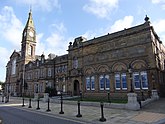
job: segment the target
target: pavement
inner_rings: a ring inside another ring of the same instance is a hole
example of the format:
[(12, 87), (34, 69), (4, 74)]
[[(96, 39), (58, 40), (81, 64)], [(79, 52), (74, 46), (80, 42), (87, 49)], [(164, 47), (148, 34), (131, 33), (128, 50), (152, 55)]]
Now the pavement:
[(10, 101), (8, 103), (4, 103), (0, 102), (0, 107), (5, 106), (13, 106), (18, 108), (19, 109), (23, 109), (27, 111), (35, 112), (48, 115), (51, 116), (55, 116), (57, 117), (74, 121), (84, 124), (90, 123), (91, 124), (102, 124), (100, 123), (107, 124), (165, 124), (165, 98), (162, 98), (147, 105), (138, 111), (135, 111), (123, 109), (103, 108), (103, 115), (106, 120), (107, 121), (101, 122), (100, 119), (102, 115), (101, 114), (101, 109), (100, 107), (92, 106), (93, 105), (88, 106), (84, 106), (80, 105), (80, 113), (83, 117), (75, 117), (78, 113), (78, 106), (76, 105), (70, 104), (66, 104), (64, 100), (63, 109), (64, 114), (59, 114), (60, 110), (61, 112), (61, 108), (60, 99), (59, 102), (53, 103), (51, 102), (49, 107), (51, 111), (47, 112), (48, 107), (48, 103), (40, 101), (39, 108), (41, 109), (35, 109), (38, 107), (37, 102), (32, 100), (32, 105), (31, 103), (32, 108), (28, 108), (29, 106), (29, 101), (25, 99), (25, 105), (26, 106), (22, 107), (22, 99), (13, 97), (10, 97)]

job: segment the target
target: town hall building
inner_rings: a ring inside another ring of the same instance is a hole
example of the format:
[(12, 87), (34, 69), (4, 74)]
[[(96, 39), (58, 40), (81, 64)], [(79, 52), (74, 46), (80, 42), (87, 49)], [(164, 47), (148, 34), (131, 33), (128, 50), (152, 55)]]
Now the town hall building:
[(75, 38), (73, 42), (68, 43), (68, 54), (60, 56), (50, 53), (47, 59), (44, 54), (40, 55), (36, 55), (35, 52), (37, 43), (36, 40), (36, 29), (35, 29), (31, 10), (30, 10), (28, 19), (22, 34), (21, 51), (14, 50), (6, 66), (6, 71), (5, 92), (13, 96), (22, 96), (23, 93), (28, 96), (32, 96), (36, 93), (38, 93), (42, 96), (45, 92), (46, 88), (51, 88), (58, 93), (62, 91), (66, 94), (76, 96), (81, 94), (85, 97), (100, 97), (105, 96), (109, 93), (114, 95), (115, 97), (124, 96), (129, 92), (135, 92), (139, 95), (142, 92), (147, 95), (153, 89), (157, 89), (160, 95), (165, 95), (165, 48), (158, 36), (151, 25), (148, 17), (146, 16), (144, 23), (127, 29), (112, 33), (108, 33), (105, 35), (88, 40), (82, 36)]

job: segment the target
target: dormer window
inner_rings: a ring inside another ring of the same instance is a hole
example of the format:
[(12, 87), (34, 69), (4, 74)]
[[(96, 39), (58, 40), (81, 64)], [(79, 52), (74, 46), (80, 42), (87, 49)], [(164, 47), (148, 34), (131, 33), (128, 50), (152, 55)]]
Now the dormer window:
[(42, 58), (41, 61), (41, 63), (44, 63), (44, 58)]
[(45, 57), (43, 53), (41, 56), (41, 62), (43, 65), (44, 61), (44, 57)]
[(37, 68), (39, 65), (39, 61), (37, 61)]

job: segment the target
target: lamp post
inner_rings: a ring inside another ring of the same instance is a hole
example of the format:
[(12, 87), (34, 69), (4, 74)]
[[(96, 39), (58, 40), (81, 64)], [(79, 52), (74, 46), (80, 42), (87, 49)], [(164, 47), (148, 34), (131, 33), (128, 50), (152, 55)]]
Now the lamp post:
[(60, 110), (59, 114), (64, 114), (63, 109), (63, 98), (62, 94), (63, 95), (61, 90), (61, 112)]
[(24, 90), (25, 84), (25, 64), (23, 67), (23, 77), (22, 84), (23, 82), (22, 87), (22, 95), (23, 99), (22, 97), (23, 102), (22, 100), (23, 104), (22, 102), (22, 107), (26, 106), (24, 104), (24, 92), (25, 88)]
[(152, 76), (153, 89), (153, 90), (157, 89), (155, 87), (155, 77), (153, 73)]
[(133, 93), (134, 91), (133, 92), (132, 79), (132, 66), (130, 64), (128, 70), (130, 77), (130, 88), (131, 88), (130, 92)]

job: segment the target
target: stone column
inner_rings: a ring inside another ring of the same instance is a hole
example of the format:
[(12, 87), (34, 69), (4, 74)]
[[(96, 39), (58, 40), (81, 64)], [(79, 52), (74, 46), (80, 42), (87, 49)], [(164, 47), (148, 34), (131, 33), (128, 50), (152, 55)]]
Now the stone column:
[(34, 100), (38, 100), (39, 96), (39, 94), (38, 93), (34, 93)]
[(154, 89), (153, 91), (152, 89), (152, 94), (151, 98), (154, 100), (158, 100), (159, 98), (158, 93), (156, 89)]
[(128, 101), (125, 107), (127, 108), (125, 109), (135, 110), (139, 110), (140, 108), (140, 106), (138, 102), (137, 101), (137, 94), (135, 93), (128, 93), (127, 95), (128, 97)]
[(49, 97), (49, 93), (44, 93), (44, 97), (43, 101), (46, 102), (47, 102)]

